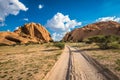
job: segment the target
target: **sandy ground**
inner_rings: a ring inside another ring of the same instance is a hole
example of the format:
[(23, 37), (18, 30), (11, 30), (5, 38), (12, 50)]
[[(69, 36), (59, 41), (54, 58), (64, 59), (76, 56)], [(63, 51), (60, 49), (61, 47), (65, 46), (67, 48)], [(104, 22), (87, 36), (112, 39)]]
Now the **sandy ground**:
[(120, 80), (120, 50), (118, 49), (111, 49), (103, 50), (98, 47), (95, 43), (91, 44), (79, 43), (69, 43), (70, 46), (71, 44), (71, 46), (79, 48), (82, 52), (83, 51), (88, 55), (98, 62), (100, 63), (100, 66), (101, 64), (104, 68), (104, 70), (108, 70), (107, 69), (111, 71), (113, 73), (118, 77), (119, 77)]
[(95, 69), (95, 67), (88, 62), (80, 53), (79, 51), (75, 51), (77, 50), (73, 48), (71, 48), (72, 54), (72, 69), (71, 74), (72, 72), (71, 76), (72, 74), (72, 80), (105, 80), (105, 79), (102, 74), (101, 75), (97, 69)]
[(44, 80), (119, 80), (118, 77), (116, 77), (113, 73), (108, 70), (105, 70), (103, 66), (102, 66), (97, 62), (93, 59), (87, 55), (86, 55), (84, 51), (81, 51), (72, 47), (67, 47), (66, 45), (66, 47), (63, 54), (62, 54), (60, 59), (56, 62), (56, 64), (52, 69), (47, 75)]
[(62, 50), (57, 49), (59, 48), (51, 47), (47, 47), (44, 45), (32, 45), (24, 46), (26, 45), (21, 45), (19, 46), (10, 47), (8, 46), (4, 47), (0, 47), (0, 80), (120, 80), (117, 76), (113, 74), (110, 70), (104, 67), (97, 61), (90, 56), (91, 52), (83, 49), (79, 49), (74, 47), (66, 46), (62, 54), (61, 55)]
[(95, 59), (97, 61), (101, 64), (106, 68), (107, 68), (112, 72), (119, 77), (120, 80), (120, 59), (119, 61), (120, 57), (120, 53), (115, 50), (116, 52), (111, 51), (113, 50), (101, 50), (97, 49), (99, 50), (87, 50), (85, 51), (87, 54), (88, 55)]
[(69, 59), (69, 54), (70, 56), (69, 51), (69, 50), (66, 46), (64, 50), (64, 51), (60, 57), (59, 59), (51, 70), (49, 73), (48, 71), (48, 73), (44, 79), (42, 80), (66, 80), (66, 77), (68, 69), (69, 63), (68, 65)]
[(34, 45), (26, 45), (28, 46), (24, 45), (10, 46), (0, 46), (0, 80), (42, 80), (47, 73), (53, 66), (61, 54), (62, 52), (63, 51), (55, 47), (46, 47), (46, 45), (36, 44)]
[(95, 44), (88, 44), (78, 43), (80, 44), (76, 43), (78, 44), (71, 44), (73, 45), (81, 50), (85, 51), (85, 53), (94, 59), (98, 62), (103, 66), (104, 66), (104, 68), (108, 69), (112, 72), (119, 77), (120, 80), (120, 50), (118, 49), (109, 49), (105, 50), (99, 49), (99, 47)]

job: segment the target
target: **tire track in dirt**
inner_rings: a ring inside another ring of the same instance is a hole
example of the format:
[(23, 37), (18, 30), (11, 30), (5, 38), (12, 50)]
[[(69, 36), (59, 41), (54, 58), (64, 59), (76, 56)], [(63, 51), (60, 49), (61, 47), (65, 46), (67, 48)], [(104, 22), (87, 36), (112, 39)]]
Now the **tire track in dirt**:
[(65, 48), (59, 59), (55, 64), (51, 70), (51, 71), (47, 73), (47, 74), (43, 80), (70, 80), (67, 78), (70, 78), (66, 76), (70, 74), (67, 74), (71, 72), (69, 72), (70, 70), (69, 71), (70, 68), (69, 67), (70, 63), (69, 65), (70, 61), (69, 63), (70, 59), (69, 55), (70, 56), (69, 50), (67, 46), (65, 46)]
[(49, 73), (46, 76), (43, 80), (119, 80), (118, 77), (111, 72), (107, 69), (105, 68), (95, 60), (90, 57), (91, 56), (86, 55), (84, 51), (81, 51), (75, 48), (67, 46), (66, 45), (63, 53), (60, 58), (56, 63)]

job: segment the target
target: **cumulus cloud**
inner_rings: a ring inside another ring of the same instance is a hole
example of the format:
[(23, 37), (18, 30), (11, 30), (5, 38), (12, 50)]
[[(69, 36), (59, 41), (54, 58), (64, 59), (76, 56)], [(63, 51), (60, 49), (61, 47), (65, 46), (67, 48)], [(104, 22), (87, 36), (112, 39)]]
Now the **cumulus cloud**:
[(0, 22), (4, 21), (3, 20), (3, 18), (0, 18)]
[[(60, 36), (59, 39), (59, 40), (62, 39), (62, 38), (66, 32), (71, 31), (69, 30), (76, 28), (74, 27), (79, 26), (83, 23), (79, 22), (75, 21), (77, 20), (71, 20), (69, 17), (69, 15), (63, 15), (63, 14), (58, 12), (58, 13), (54, 15), (52, 19), (48, 20), (46, 25), (45, 26), (50, 29), (54, 32), (53, 35), (52, 34), (54, 40), (58, 40), (58, 38), (56, 37)], [(63, 33), (64, 33), (64, 34), (63, 35)]]
[(120, 22), (120, 18), (115, 16), (111, 17), (105, 17), (99, 18), (96, 20), (97, 22), (106, 21), (113, 21)]
[(5, 24), (2, 20), (0, 23), (1, 28), (3, 26), (5, 26)]
[(7, 31), (8, 32), (10, 32), (9, 28)]
[(19, 29), (19, 27), (16, 27), (15, 30)]
[(52, 39), (56, 41), (58, 41), (62, 39), (65, 34), (66, 33), (60, 33), (54, 32), (52, 35)]
[(29, 21), (29, 19), (27, 18), (22, 19), (25, 21)]
[(4, 22), (6, 17), (11, 14), (11, 15), (15, 15), (19, 14), (19, 12), (20, 10), (25, 11), (27, 11), (29, 9), (25, 7), (25, 5), (18, 0), (0, 0), (0, 22)]
[(42, 9), (44, 6), (40, 4), (38, 7), (40, 9)]

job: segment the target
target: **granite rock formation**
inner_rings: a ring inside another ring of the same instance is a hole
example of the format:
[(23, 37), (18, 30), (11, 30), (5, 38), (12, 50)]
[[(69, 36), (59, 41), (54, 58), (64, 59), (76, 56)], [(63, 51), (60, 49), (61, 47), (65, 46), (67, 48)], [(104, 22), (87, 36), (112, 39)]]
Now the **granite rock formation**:
[(112, 21), (109, 21), (105, 22), (99, 22), (91, 24), (88, 25), (81, 28), (74, 29), (73, 31), (66, 33), (66, 34), (62, 40), (66, 42), (66, 41), (70, 42), (69, 41), (73, 42), (77, 42), (81, 41), (86, 38), (97, 35), (120, 35), (120, 23)]
[(0, 32), (0, 44), (4, 44), (9, 45), (18, 44), (33, 43), (41, 43), (48, 42), (52, 41), (52, 39), (49, 32), (45, 29), (46, 28), (41, 25), (36, 23), (29, 23), (27, 24), (23, 25), (25, 26), (20, 26), (18, 29), (13, 32)]

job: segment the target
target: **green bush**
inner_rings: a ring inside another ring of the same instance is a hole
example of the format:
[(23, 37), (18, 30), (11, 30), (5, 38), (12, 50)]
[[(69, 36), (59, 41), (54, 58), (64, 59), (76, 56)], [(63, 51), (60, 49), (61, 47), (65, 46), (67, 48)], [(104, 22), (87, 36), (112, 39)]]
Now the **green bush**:
[(97, 43), (97, 45), (98, 45), (100, 49), (109, 49), (109, 46), (105, 43)]
[(108, 36), (102, 35), (97, 35), (99, 36), (95, 36), (88, 38), (88, 39), (86, 43), (90, 43), (89, 44), (94, 42), (95, 43), (102, 49), (115, 48), (115, 49), (120, 48), (120, 43), (119, 45), (120, 37), (120, 36), (112, 35), (106, 35)]
[(117, 43), (117, 42), (113, 42), (109, 44), (110, 47), (114, 49), (119, 49), (120, 48), (120, 44)]
[(115, 69), (115, 70), (120, 71), (120, 59), (117, 59), (115, 62), (117, 66)]
[(65, 43), (63, 42), (58, 42), (54, 43), (54, 46), (59, 48), (62, 49), (65, 47)]
[(120, 59), (118, 59), (114, 62), (119, 66), (120, 66)]

